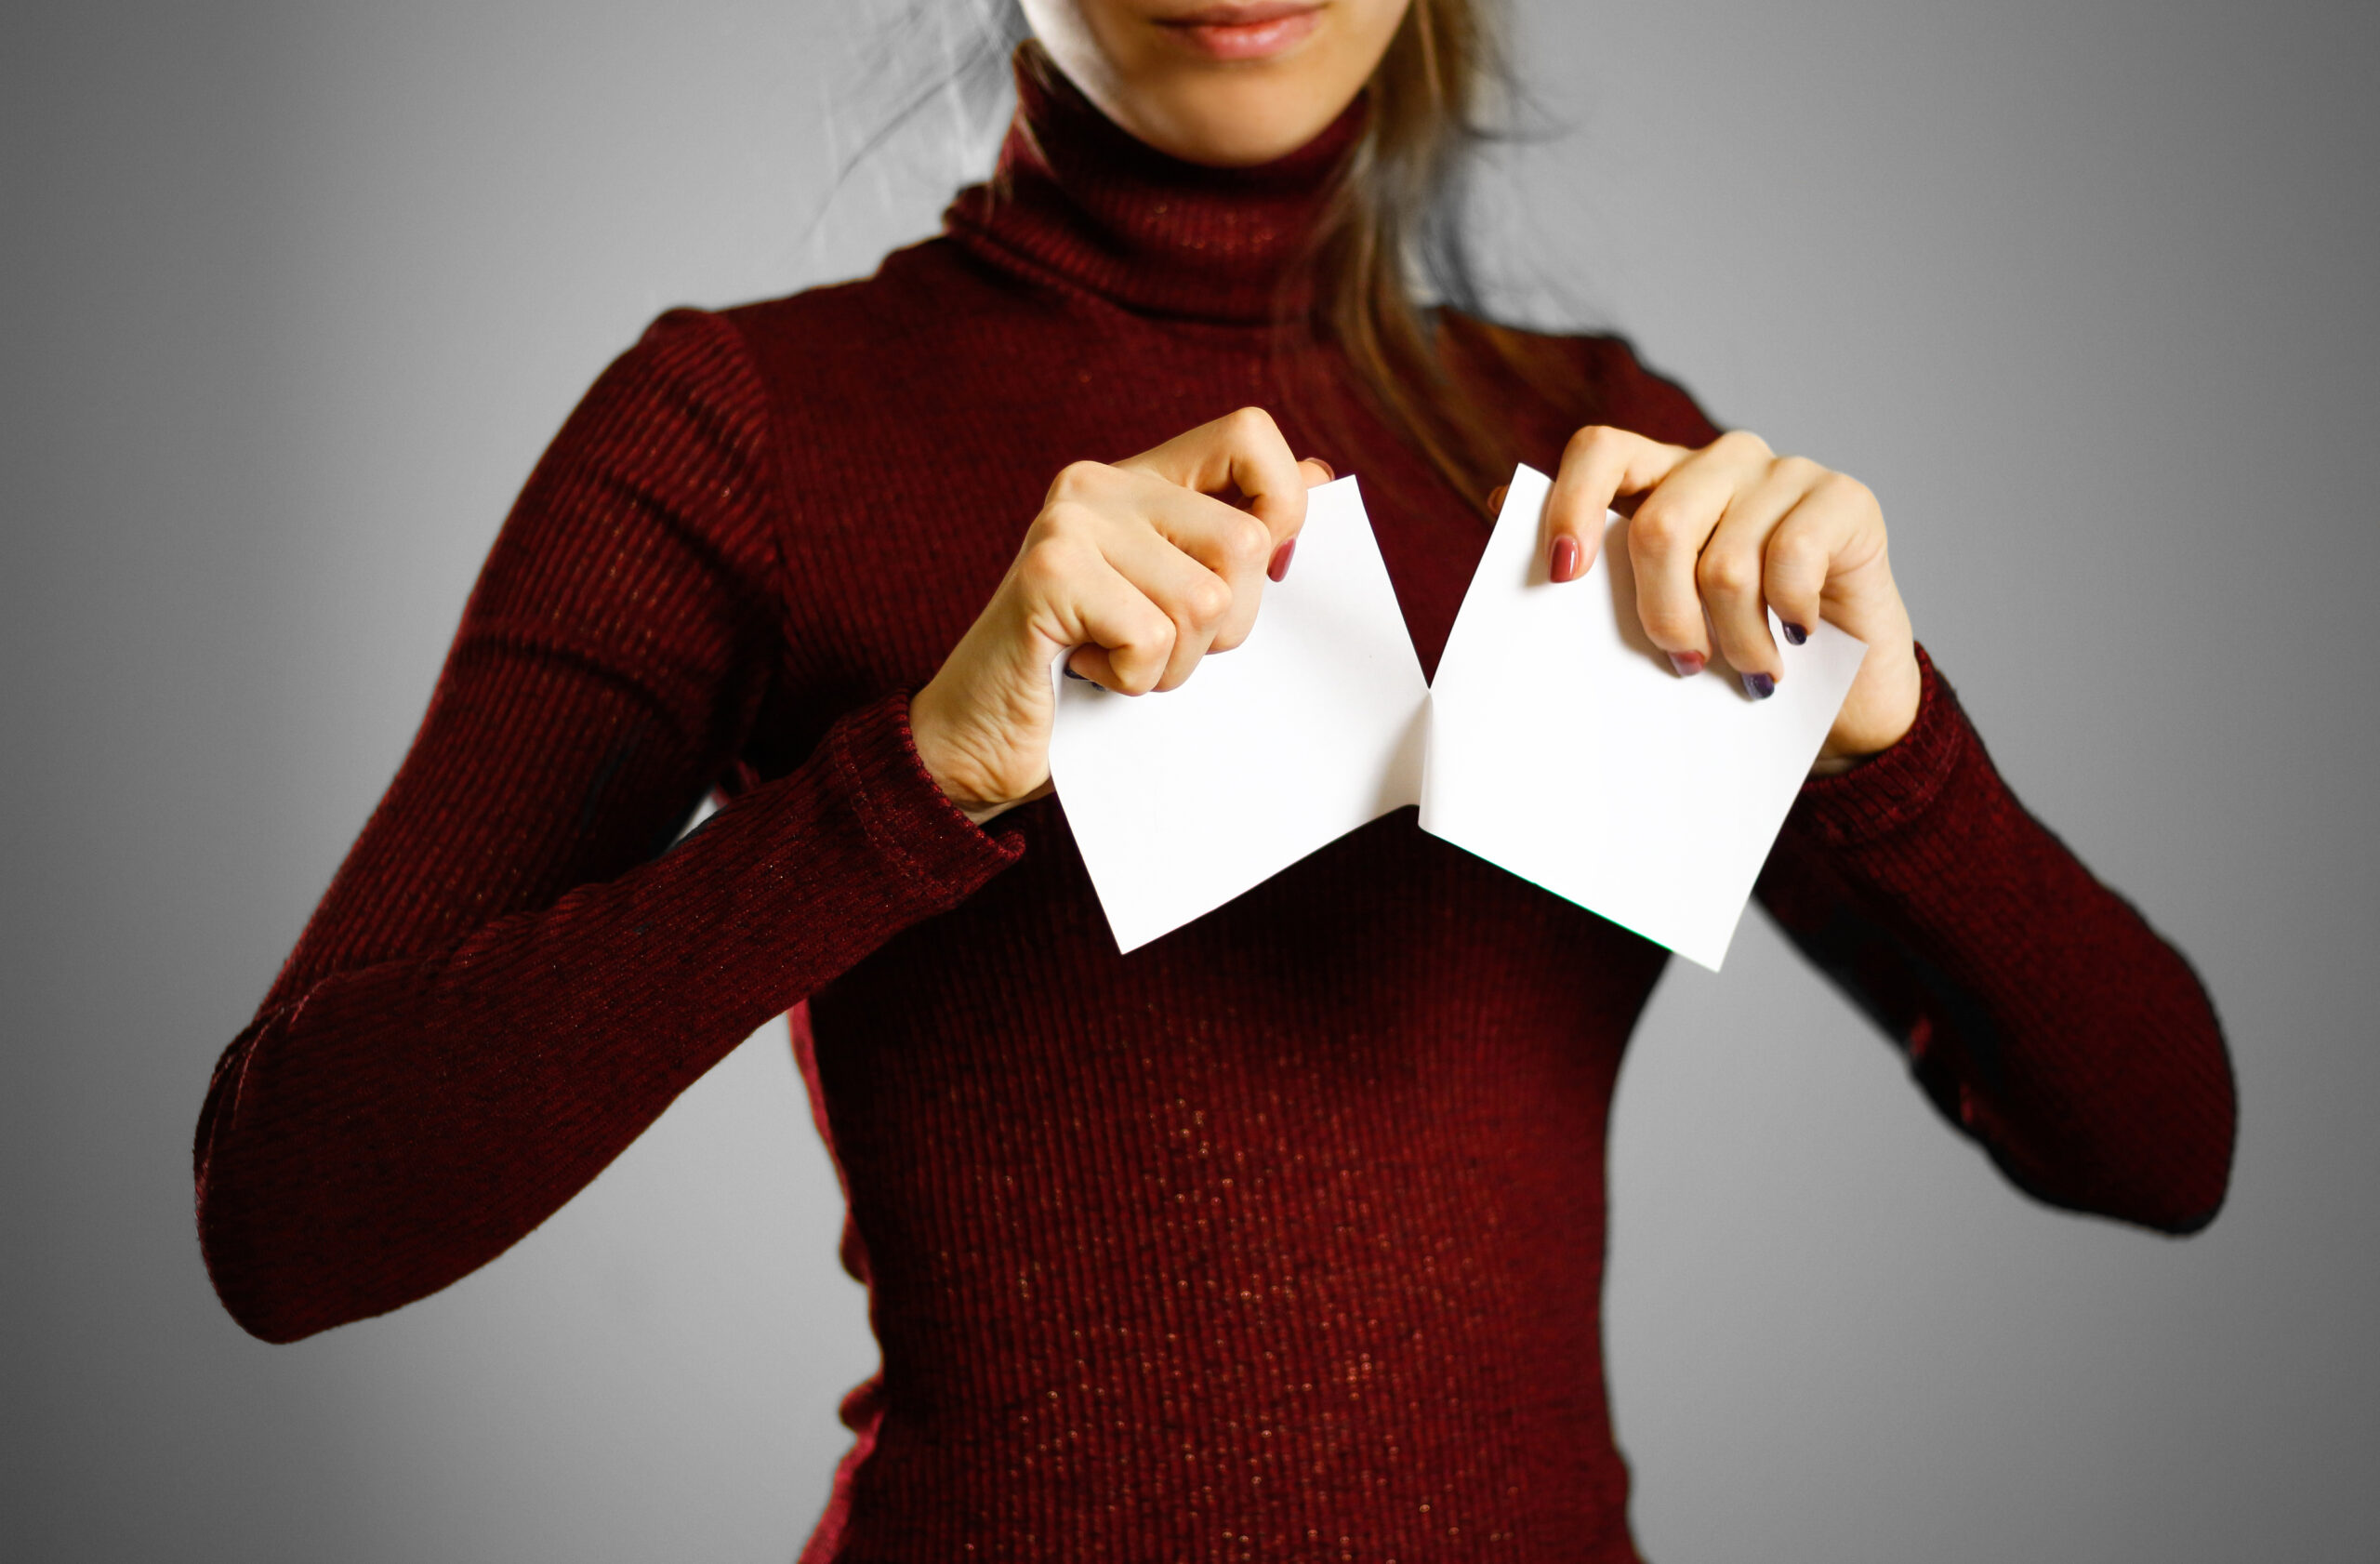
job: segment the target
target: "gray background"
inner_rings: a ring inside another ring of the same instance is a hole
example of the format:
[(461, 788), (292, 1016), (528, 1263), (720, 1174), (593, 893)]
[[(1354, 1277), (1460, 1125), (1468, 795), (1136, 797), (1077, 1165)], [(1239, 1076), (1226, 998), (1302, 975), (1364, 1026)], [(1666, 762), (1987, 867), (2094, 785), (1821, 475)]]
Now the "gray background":
[[(1619, 1102), (1609, 1331), (1618, 1417), (1646, 1547), (1661, 1560), (2371, 1559), (2380, 1544), (2380, 1214), (2370, 971), (2380, 938), (2371, 807), (2380, 115), (2369, 7), (2309, 4), (1534, 3), (1525, 60), (1569, 138), (1514, 156), (1486, 204), (1491, 245), (1544, 308), (1621, 325), (1722, 417), (1865, 477), (1884, 497), (1914, 616), (2023, 795), (2198, 961), (2229, 1026), (2245, 1105), (2234, 1199), (2209, 1234), (2182, 1244), (2030, 1206), (1933, 1118), (1886, 1049), (1753, 919), (1721, 977), (1673, 968), (1643, 1027)], [(787, 1559), (814, 1517), (841, 1439), (834, 1399), (870, 1367), (861, 1297), (833, 1266), (840, 1207), (776, 1027), (728, 1060), (574, 1204), (498, 1265), (401, 1314), (285, 1349), (247, 1340), (212, 1303), (191, 1232), (188, 1144), (209, 1065), (255, 1003), (404, 747), (477, 563), (530, 463), (590, 377), (661, 307), (755, 298), (864, 270), (888, 242), (925, 231), (957, 170), (947, 122), (930, 115), (820, 210), (840, 139), (874, 112), (853, 73), (867, 18), (825, 3), (505, 6), (16, 5), (6, 21), (6, 310), (0, 614), (5, 861), (0, 1555), (25, 1559)]]

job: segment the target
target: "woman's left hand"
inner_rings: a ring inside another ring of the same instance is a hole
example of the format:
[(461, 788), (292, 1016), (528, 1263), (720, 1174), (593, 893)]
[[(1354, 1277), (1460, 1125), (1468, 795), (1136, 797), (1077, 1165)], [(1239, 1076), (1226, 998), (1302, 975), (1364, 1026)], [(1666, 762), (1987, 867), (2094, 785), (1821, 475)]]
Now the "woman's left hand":
[(1685, 676), (1701, 672), (1715, 647), (1756, 698), (1765, 698), (1785, 672), (1765, 613), (1772, 607), (1796, 643), (1821, 617), (1867, 643), (1868, 653), (1812, 774), (1838, 774), (1897, 742), (1914, 722), (1921, 686), (1909, 616), (1892, 576), (1881, 508), (1866, 485), (1801, 457), (1778, 457), (1756, 435), (1734, 431), (1699, 449), (1663, 444), (1622, 430), (1594, 425), (1578, 431), (1567, 445), (1547, 507), (1548, 562), (1556, 583), (1579, 578), (1594, 561), (1607, 508), (1633, 509), (1626, 534), (1644, 631)]

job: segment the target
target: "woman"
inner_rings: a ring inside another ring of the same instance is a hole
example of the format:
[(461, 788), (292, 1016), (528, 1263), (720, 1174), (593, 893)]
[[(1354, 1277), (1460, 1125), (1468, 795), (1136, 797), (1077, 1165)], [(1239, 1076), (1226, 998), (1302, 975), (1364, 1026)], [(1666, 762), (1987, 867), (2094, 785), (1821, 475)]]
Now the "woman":
[[(1771, 913), (1898, 1040), (1934, 1100), (2038, 1197), (2180, 1233), (2212, 1218), (2228, 1180), (2233, 1102), (2219, 1033), (2188, 967), (2015, 802), (1908, 629), (1874, 500), (1854, 482), (1715, 428), (1615, 339), (1532, 338), (1406, 300), (1403, 251), (1469, 100), (1478, 0), (1341, 0), (1192, 10), (1168, 0), (1028, 0), (1018, 117), (992, 186), (961, 193), (944, 236), (891, 257), (873, 279), (719, 314), (668, 315), (597, 384), (532, 478), (483, 576), (418, 740), (263, 1007), (218, 1068), (197, 1141), (201, 1236), (226, 1306), (259, 1336), (284, 1341), (403, 1305), (492, 1259), (569, 1198), (737, 1040), (788, 1007), (852, 1207), (846, 1257), (869, 1286), (884, 1369), (845, 1408), (858, 1438), (808, 1557), (1633, 1557), (1599, 1362), (1605, 1113), (1626, 1039), (1664, 960), (1646, 943), (1388, 816), (1161, 942), (1117, 957), (1047, 782), (1050, 661), (1131, 693), (1170, 690), (1243, 637), (1293, 552), (1308, 484), (1355, 470), (1423, 667), (1434, 666), (1487, 535), (1483, 490), (1516, 456), (1559, 472), (1547, 563), (1560, 580), (1584, 571), (1606, 502), (1629, 504), (1644, 626), (1689, 678), (1721, 652), (1757, 694), (1781, 671), (1765, 623), (1833, 621), (1869, 643), (1868, 662), (1761, 882)], [(696, 799), (716, 785), (731, 799), (701, 830), (669, 846)]]

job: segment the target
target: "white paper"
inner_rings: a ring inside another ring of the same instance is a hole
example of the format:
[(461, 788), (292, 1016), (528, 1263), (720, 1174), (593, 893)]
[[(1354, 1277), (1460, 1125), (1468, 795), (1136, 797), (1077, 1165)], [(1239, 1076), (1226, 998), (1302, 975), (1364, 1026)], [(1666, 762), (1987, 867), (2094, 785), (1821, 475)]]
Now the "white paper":
[(1753, 701), (1724, 661), (1684, 680), (1641, 630), (1622, 517), (1609, 515), (1603, 547), (1584, 577), (1557, 587), (1547, 577), (1541, 519), (1550, 480), (1525, 465), (1516, 471), (1486, 554), (1468, 590), (1433, 683), (1430, 745), (1421, 828), (1716, 972), (1762, 864), (1852, 684), (1866, 650), (1862, 642), (1821, 622), (1803, 647), (1789, 646), (1770, 616), (1785, 670), (1769, 700)]
[(1310, 490), (1307, 517), (1287, 580), (1268, 584), (1251, 634), (1239, 647), (1206, 657), (1180, 689), (1132, 698), (1051, 672), (1058, 697), (1049, 760), (1054, 785), (1120, 949), (1128, 952), (1211, 910), (1379, 815), (1419, 801), (1428, 692), (1353, 476)]

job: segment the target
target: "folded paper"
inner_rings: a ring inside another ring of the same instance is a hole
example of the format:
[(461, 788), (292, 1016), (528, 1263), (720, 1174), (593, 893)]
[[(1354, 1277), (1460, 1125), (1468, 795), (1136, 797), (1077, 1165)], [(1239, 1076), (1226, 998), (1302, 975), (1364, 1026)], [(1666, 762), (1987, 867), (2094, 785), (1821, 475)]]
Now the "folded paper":
[(1542, 515), (1550, 481), (1524, 465), (1516, 472), (1432, 683), (1425, 684), (1353, 477), (1314, 489), (1290, 578), (1269, 587), (1250, 637), (1236, 650), (1209, 656), (1178, 691), (1130, 698), (1059, 677), (1050, 764), (1070, 825), (1120, 948), (1127, 952), (1203, 915), (1377, 815), (1418, 802), (1421, 828), (1712, 969), (1718, 969), (1763, 861), (1857, 673), (1865, 646), (1824, 623), (1798, 648), (1778, 642), (1785, 668), (1771, 699), (1752, 701), (1725, 663), (1684, 680), (1641, 632), (1622, 517), (1606, 516), (1605, 544), (1584, 577), (1557, 587), (1546, 577)]
[(1378, 815), (1419, 801), (1427, 688), (1353, 476), (1312, 489), (1293, 569), (1283, 582), (1269, 585), (1250, 637), (1236, 649), (1207, 656), (1178, 690), (1126, 697), (1051, 670), (1058, 701), (1049, 762), (1066, 816), (1120, 948), (1127, 952), (1218, 907)]
[(1585, 577), (1558, 586), (1548, 578), (1542, 515), (1551, 483), (1526, 466), (1516, 471), (1490, 541), (1468, 590), (1432, 685), (1432, 733), (1421, 827), (1716, 972), (1762, 866), (1858, 670), (1865, 644), (1822, 621), (1797, 648), (1770, 618), (1784, 667), (1769, 699), (1753, 700), (1723, 660), (1687, 679), (1643, 634), (1623, 518), (1608, 514), (1603, 544)]

